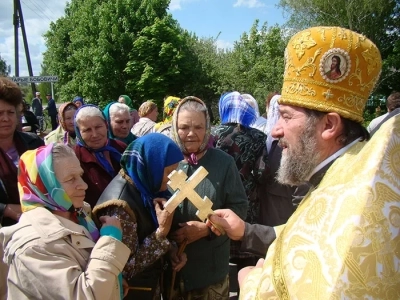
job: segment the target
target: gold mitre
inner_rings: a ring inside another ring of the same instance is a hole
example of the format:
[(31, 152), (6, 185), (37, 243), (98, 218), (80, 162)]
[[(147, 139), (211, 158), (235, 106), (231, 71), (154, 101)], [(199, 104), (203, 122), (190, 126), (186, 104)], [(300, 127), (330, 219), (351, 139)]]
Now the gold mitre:
[(307, 108), (324, 112), (335, 112), (345, 118), (359, 122), (363, 122), (363, 113), (367, 100), (375, 85), (380, 75), (382, 63), (379, 50), (371, 41), (364, 36), (344, 28), (336, 27), (313, 27), (297, 33), (291, 38), (285, 51), (285, 65), (284, 80), (281, 97), (279, 103)]

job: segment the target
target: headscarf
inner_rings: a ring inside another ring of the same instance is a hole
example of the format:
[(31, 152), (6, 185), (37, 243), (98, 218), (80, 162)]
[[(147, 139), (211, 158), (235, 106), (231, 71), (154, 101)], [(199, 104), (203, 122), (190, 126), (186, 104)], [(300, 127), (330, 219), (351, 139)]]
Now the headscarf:
[(116, 139), (121, 141), (128, 145), (129, 144), (136, 139), (135, 135), (133, 135), (129, 130), (127, 137), (123, 138), (122, 139), (115, 136), (112, 130), (111, 122), (110, 109), (110, 107), (114, 104), (119, 102), (112, 101), (104, 108), (103, 113), (107, 122), (108, 128), (108, 137), (112, 139)]
[(72, 102), (67, 102), (69, 103), (64, 103), (60, 105), (59, 110), (59, 115), (58, 117), (61, 128), (64, 130), (64, 136), (63, 140), (64, 144), (68, 145), (69, 143), (69, 139), (70, 135), (73, 139), (76, 137), (75, 132), (71, 133), (67, 130), (64, 120), (64, 114), (67, 109), (67, 108), (71, 107), (71, 106), (75, 108), (75, 110), (77, 109), (76, 105)]
[(80, 96), (76, 96), (76, 98), (75, 96), (72, 102), (74, 103), (79, 102), (82, 104), (80, 105), (85, 105), (84, 99)]
[(257, 118), (260, 117), (259, 108), (258, 104), (254, 97), (252, 95), (248, 94), (241, 94), (242, 98), (253, 107), (256, 113)]
[(278, 101), (281, 96), (282, 95), (276, 95), (271, 98), (271, 99), (267, 115), (267, 120), (266, 131), (267, 137), (266, 144), (268, 153), (269, 152), (271, 148), (272, 143), (275, 139), (272, 137), (271, 132), (273, 128), (279, 119), (280, 115), (279, 110), (279, 105)]
[(34, 150), (27, 150), (21, 157), (19, 163), (18, 186), (20, 197), (22, 213), (40, 207), (44, 207), (51, 211), (74, 212), (76, 211), (79, 224), (85, 227), (91, 235), (95, 242), (99, 237), (99, 231), (90, 216), (85, 213), (83, 209), (74, 209), (72, 202), (55, 175), (53, 163), (53, 156), (52, 151), (54, 144), (52, 143), (46, 146), (42, 146)]
[(156, 131), (162, 126), (168, 124), (172, 121), (173, 114), (181, 100), (179, 97), (169, 96), (165, 99), (163, 109), (163, 121), (156, 124), (155, 123), (154, 130)]
[(120, 95), (118, 98), (118, 99), (122, 97), (122, 99), (123, 97), (125, 101), (124, 101), (126, 105), (132, 109), (133, 109), (133, 102), (129, 96), (125, 95)]
[(151, 213), (154, 223), (158, 225), (153, 199), (157, 197), (161, 197), (168, 198), (171, 194), (167, 191), (159, 192), (163, 180), (164, 172), (164, 168), (170, 166), (183, 160), (183, 156), (179, 148), (171, 139), (160, 133), (150, 133), (137, 139), (127, 147), (122, 156), (121, 163), (121, 167), (133, 181), (135, 185), (140, 192), (144, 205)]
[(221, 124), (234, 123), (240, 124), (245, 127), (249, 127), (257, 120), (256, 112), (252, 106), (244, 100), (240, 93), (236, 92), (233, 92), (222, 95), (219, 102), (219, 112), (221, 120)]
[(84, 108), (89, 106), (97, 108), (99, 110), (103, 117), (107, 127), (107, 131), (109, 131), (105, 116), (101, 110), (95, 105), (88, 104), (80, 107), (78, 109), (75, 113), (74, 120), (74, 124), (77, 142), (77, 145), (84, 147), (90, 151), (93, 152), (97, 160), (111, 176), (113, 177), (116, 175), (113, 167), (106, 158), (103, 152), (105, 151), (109, 151), (111, 158), (120, 163), (121, 157), (121, 153), (114, 148), (115, 147), (110, 146), (110, 139), (107, 139), (106, 145), (98, 149), (93, 149), (88, 146), (83, 139), (81, 135), (79, 127), (76, 120), (76, 117), (79, 111)]
[[(172, 124), (172, 139), (176, 142), (186, 158), (187, 158), (189, 164), (196, 165), (198, 164), (197, 155), (205, 151), (212, 146), (209, 142), (210, 140), (211, 129), (211, 125), (207, 107), (203, 101), (196, 97), (192, 96), (188, 96), (181, 100), (178, 106), (175, 110), (173, 115)], [(182, 105), (189, 101), (194, 101), (200, 103), (205, 108), (206, 120), (206, 131), (204, 139), (197, 152), (195, 153), (189, 153), (180, 139), (178, 133), (178, 123), (177, 125), (179, 111)]]
[(120, 95), (118, 98), (118, 99), (122, 97), (123, 98), (125, 103), (130, 109), (130, 113), (132, 120), (132, 126), (138, 122), (140, 118), (137, 110), (133, 108), (133, 102), (129, 96), (125, 95)]

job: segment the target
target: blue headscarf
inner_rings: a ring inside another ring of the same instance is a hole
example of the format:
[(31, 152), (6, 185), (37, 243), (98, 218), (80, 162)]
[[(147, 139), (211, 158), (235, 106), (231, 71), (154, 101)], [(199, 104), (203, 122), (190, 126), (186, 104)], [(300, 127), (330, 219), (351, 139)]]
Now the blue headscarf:
[(79, 127), (76, 120), (76, 116), (81, 109), (88, 107), (94, 107), (98, 109), (103, 117), (104, 121), (108, 127), (103, 113), (98, 107), (94, 105), (88, 104), (89, 105), (84, 105), (78, 108), (75, 113), (74, 118), (74, 125), (76, 136), (77, 141), (77, 145), (87, 148), (89, 151), (93, 152), (97, 160), (104, 168), (110, 176), (114, 177), (116, 175), (113, 166), (109, 162), (104, 155), (103, 151), (109, 151), (111, 158), (119, 163), (121, 159), (121, 153), (114, 148), (115, 147), (110, 146), (110, 141), (111, 140), (107, 139), (106, 145), (98, 149), (93, 149), (89, 147), (83, 139), (81, 135)]
[(119, 102), (112, 101), (111, 103), (110, 103), (104, 108), (103, 113), (105, 116), (108, 126), (109, 130), (108, 131), (108, 137), (110, 138), (119, 140), (123, 142), (128, 145), (129, 144), (137, 138), (135, 135), (133, 135), (129, 130), (129, 132), (128, 136), (122, 139), (115, 136), (112, 130), (111, 124), (110, 109), (110, 107), (114, 104)]
[(152, 216), (154, 223), (158, 225), (153, 199), (157, 197), (169, 198), (171, 195), (168, 190), (160, 192), (161, 185), (163, 180), (164, 172), (164, 168), (170, 166), (183, 160), (183, 155), (180, 149), (171, 139), (164, 135), (159, 133), (151, 133), (138, 138), (127, 147), (122, 156), (121, 163), (121, 167), (130, 177), (141, 194), (141, 197), (145, 207), (149, 210)]
[(219, 112), (221, 120), (221, 124), (234, 123), (240, 124), (245, 127), (249, 127), (256, 121), (257, 117), (255, 109), (248, 103), (244, 100), (240, 93), (236, 92), (230, 92), (232, 93), (223, 94), (220, 99), (219, 104)]
[(72, 102), (74, 103), (79, 102), (83, 105), (85, 105), (84, 99), (80, 96), (76, 96), (76, 98), (75, 96)]

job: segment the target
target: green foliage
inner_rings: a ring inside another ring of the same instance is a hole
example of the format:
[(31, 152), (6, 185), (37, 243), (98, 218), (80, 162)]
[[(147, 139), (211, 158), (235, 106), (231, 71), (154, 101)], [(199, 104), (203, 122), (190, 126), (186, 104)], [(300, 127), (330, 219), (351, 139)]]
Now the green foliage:
[(233, 51), (229, 55), (230, 64), (225, 64), (230, 68), (229, 73), (228, 81), (225, 85), (231, 90), (236, 90), (242, 93), (248, 93), (253, 95), (258, 102), (260, 107), (260, 111), (265, 111), (265, 100), (268, 93), (276, 90), (280, 90), (282, 86), (284, 65), (284, 50), (287, 43), (283, 29), (276, 25), (268, 28), (265, 22), (259, 29), (259, 22), (257, 19), (248, 33), (243, 33), (240, 40), (235, 43)]
[[(59, 97), (65, 101), (71, 100), (75, 95), (81, 94), (91, 103), (98, 103), (117, 99), (120, 94), (129, 94), (138, 107), (146, 97), (160, 97), (165, 95), (168, 82), (174, 74), (179, 73), (179, 66), (174, 70), (169, 67), (180, 60), (179, 50), (172, 46), (179, 42), (179, 29), (167, 13), (168, 1), (144, 0), (109, 0), (105, 1), (95, 0), (72, 0), (66, 9), (66, 13), (64, 17), (51, 24), (51, 28), (46, 34), (47, 50), (44, 54), (44, 65), (48, 72), (59, 76), (60, 81), (57, 93)], [(167, 72), (167, 78), (162, 77)]]
[(9, 64), (8, 66), (6, 62), (1, 56), (0, 54), (0, 76), (8, 76), (11, 71), (11, 67)]

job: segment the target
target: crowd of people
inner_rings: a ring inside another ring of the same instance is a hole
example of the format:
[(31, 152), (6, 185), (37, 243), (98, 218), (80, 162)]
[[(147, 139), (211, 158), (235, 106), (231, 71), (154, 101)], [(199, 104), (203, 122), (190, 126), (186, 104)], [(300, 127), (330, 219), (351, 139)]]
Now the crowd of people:
[[(314, 27), (296, 33), (290, 40), (286, 49), (282, 91), (270, 93), (266, 98), (266, 111), (261, 115), (257, 102), (252, 95), (235, 91), (222, 94), (218, 104), (220, 123), (212, 127), (207, 104), (195, 96), (165, 96), (161, 117), (154, 99), (136, 104), (128, 95), (121, 95), (102, 109), (78, 96), (58, 108), (49, 93), (47, 109), (52, 121), (52, 131), (42, 138), (36, 134), (44, 113), (39, 92), (32, 102), (32, 116), (17, 84), (6, 78), (0, 78), (0, 299), (229, 299), (232, 281), (237, 279), (240, 299), (400, 299), (400, 175), (397, 164), (400, 147), (400, 92), (393, 92), (387, 99), (388, 113), (373, 121), (367, 130), (362, 124), (366, 102), (380, 75), (381, 60), (379, 51), (372, 42), (360, 34), (339, 27)], [(174, 193), (168, 184), (173, 171), (189, 178), (205, 168), (207, 175), (191, 191), (206, 201), (211, 201), (214, 213), (201, 220), (196, 205), (186, 198), (171, 212), (163, 207)], [(229, 275), (232, 262), (236, 267), (236, 276)], [(20, 122), (23, 114), (27, 123)]]

